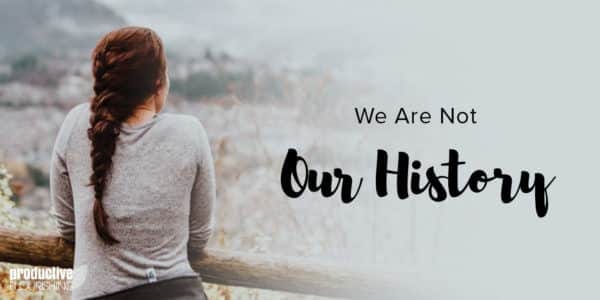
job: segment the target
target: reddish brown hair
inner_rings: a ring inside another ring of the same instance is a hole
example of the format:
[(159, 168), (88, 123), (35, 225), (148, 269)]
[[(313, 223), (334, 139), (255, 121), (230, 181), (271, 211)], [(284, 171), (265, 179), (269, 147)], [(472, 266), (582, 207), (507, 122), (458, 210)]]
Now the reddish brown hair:
[(130, 117), (138, 106), (142, 104), (165, 84), (166, 76), (166, 58), (161, 40), (155, 32), (148, 28), (136, 27), (125, 27), (112, 31), (101, 38), (92, 53), (92, 69), (94, 80), (93, 90), (95, 94), (91, 100), (91, 106), (90, 127), (87, 132), (91, 145), (92, 173), (90, 177), (90, 184), (94, 190), (94, 197), (93, 214), (96, 230), (100, 238), (109, 244), (114, 244), (119, 242), (108, 229), (107, 217), (102, 201), (112, 166), (112, 157), (116, 149), (116, 142), (121, 130), (121, 124)]

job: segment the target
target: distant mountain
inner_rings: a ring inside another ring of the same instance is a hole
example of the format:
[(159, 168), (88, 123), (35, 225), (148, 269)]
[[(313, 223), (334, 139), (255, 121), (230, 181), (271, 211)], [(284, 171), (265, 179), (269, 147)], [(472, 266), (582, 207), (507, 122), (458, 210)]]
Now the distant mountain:
[(94, 45), (96, 40), (104, 33), (112, 29), (126, 24), (126, 20), (110, 8), (94, 0), (9, 0), (0, 0), (0, 57), (26, 52), (47, 52), (58, 53), (62, 51), (70, 52), (80, 50), (89, 50)]

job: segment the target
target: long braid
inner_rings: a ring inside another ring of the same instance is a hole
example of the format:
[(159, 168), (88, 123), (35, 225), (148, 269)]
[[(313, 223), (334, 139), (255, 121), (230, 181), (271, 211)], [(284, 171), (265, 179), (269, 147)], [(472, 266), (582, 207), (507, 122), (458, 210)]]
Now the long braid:
[(95, 81), (93, 88), (95, 95), (91, 100), (90, 108), (91, 112), (87, 134), (91, 144), (90, 152), (92, 171), (90, 178), (90, 184), (93, 188), (94, 193), (93, 216), (97, 233), (102, 240), (109, 244), (120, 243), (108, 228), (108, 218), (103, 201), (113, 163), (112, 157), (117, 149), (117, 140), (120, 134), (122, 123), (134, 113), (135, 109), (157, 90), (156, 81), (164, 81), (165, 63), (164, 53), (159, 39), (154, 32), (147, 28), (135, 27), (126, 27), (110, 33), (103, 37), (94, 50), (92, 58), (93, 62), (92, 70)]

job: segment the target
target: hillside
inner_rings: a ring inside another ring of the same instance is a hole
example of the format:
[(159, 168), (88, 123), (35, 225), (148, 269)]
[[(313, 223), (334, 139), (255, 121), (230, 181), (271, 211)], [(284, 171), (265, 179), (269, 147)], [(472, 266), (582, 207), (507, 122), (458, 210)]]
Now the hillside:
[(76, 50), (80, 48), (86, 49), (104, 32), (112, 28), (126, 24), (125, 19), (108, 7), (95, 1), (61, 0), (48, 1), (42, 0), (0, 0), (0, 57), (6, 57), (10, 52), (11, 56), (26, 52), (47, 52), (56, 53), (60, 51)]

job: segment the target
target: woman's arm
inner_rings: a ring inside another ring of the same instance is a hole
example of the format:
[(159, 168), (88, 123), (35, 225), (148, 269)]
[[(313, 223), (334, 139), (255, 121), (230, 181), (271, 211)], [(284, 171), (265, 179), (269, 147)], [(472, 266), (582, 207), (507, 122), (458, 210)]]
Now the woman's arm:
[(57, 229), (62, 237), (70, 242), (74, 242), (74, 237), (75, 229), (74, 220), (73, 201), (69, 177), (64, 160), (61, 156), (54, 151), (51, 161), (50, 180), (50, 186), (51, 200), (53, 208), (53, 214), (57, 222)]
[(212, 233), (214, 218), (214, 213), (213, 211), (216, 199), (216, 186), (214, 164), (210, 148), (209, 140), (201, 124), (200, 126), (200, 160), (197, 166), (197, 172), (191, 196), (189, 230), (189, 236), (188, 249), (191, 256), (200, 256)]
[(73, 204), (73, 199), (69, 175), (65, 160), (67, 144), (75, 123), (79, 111), (85, 108), (80, 104), (69, 112), (59, 131), (52, 151), (50, 171), (50, 189), (52, 208), (52, 214), (55, 218), (57, 222), (57, 228), (61, 236), (66, 240), (70, 242), (74, 242), (75, 230), (75, 226)]

